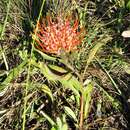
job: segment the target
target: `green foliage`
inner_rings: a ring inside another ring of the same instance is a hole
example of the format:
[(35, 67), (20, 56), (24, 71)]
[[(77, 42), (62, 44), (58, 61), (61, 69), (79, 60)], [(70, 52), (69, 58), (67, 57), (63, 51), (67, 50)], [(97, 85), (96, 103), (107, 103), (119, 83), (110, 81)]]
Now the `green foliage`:
[(10, 82), (16, 78), (23, 70), (24, 66), (27, 64), (27, 60), (26, 60), (24, 61), (23, 61), (20, 65), (15, 68), (11, 70), (10, 71), (7, 78), (4, 80), (5, 81), (1, 83), (0, 86), (1, 86), (0, 89), (1, 91), (10, 84)]
[(126, 6), (130, 11), (130, 1), (128, 1), (126, 5)]
[(41, 88), (41, 89), (44, 93), (48, 94), (52, 101), (54, 100), (53, 97), (52, 93), (48, 86), (44, 84)]
[(92, 84), (88, 84), (84, 89), (83, 95), (85, 103), (84, 110), (84, 118), (87, 118), (89, 113), (89, 110), (91, 105), (90, 104), (91, 100), (91, 96), (93, 88), (93, 85)]
[(57, 116), (56, 125), (55, 126), (50, 129), (52, 130), (67, 130), (68, 128), (66, 121), (65, 117), (66, 119), (66, 117), (67, 116), (63, 115), (62, 119), (58, 117)]
[(78, 120), (75, 114), (69, 107), (65, 106), (64, 105), (65, 112), (67, 115), (71, 117), (74, 121), (78, 122)]

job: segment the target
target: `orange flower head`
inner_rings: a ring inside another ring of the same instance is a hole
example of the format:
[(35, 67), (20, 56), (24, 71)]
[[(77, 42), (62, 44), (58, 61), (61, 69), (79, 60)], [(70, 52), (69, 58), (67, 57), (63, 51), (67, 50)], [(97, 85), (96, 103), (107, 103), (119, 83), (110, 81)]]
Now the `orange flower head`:
[(37, 27), (34, 31), (35, 33), (35, 37), (33, 34), (33, 38), (36, 42), (36, 48), (37, 48), (42, 51), (48, 53), (56, 54), (60, 54), (62, 52), (60, 51), (68, 52), (72, 51), (78, 48), (76, 47), (79, 45), (80, 45), (83, 39), (84, 33), (83, 29), (82, 27), (79, 32), (79, 28), (79, 23), (77, 19), (74, 21), (73, 26), (71, 20), (70, 22), (71, 17), (69, 17), (64, 20), (60, 17), (58, 17), (57, 16), (56, 21), (52, 21), (52, 18), (49, 16), (47, 16), (46, 20), (44, 19), (43, 18), (42, 22), (38, 22)]

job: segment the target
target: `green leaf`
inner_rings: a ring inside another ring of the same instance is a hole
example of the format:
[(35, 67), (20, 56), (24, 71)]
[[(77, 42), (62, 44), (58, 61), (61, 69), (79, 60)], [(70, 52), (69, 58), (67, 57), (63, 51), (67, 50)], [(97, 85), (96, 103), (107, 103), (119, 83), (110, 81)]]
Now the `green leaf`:
[(65, 74), (63, 77), (62, 75), (62, 80), (64, 81), (68, 81), (72, 78), (72, 74), (70, 73)]
[(88, 45), (92, 45), (92, 42), (96, 36), (97, 35), (97, 31), (95, 30), (91, 30), (93, 31), (88, 32), (88, 34), (85, 39), (87, 41)]
[(41, 90), (45, 93), (50, 97), (52, 101), (54, 100), (53, 97), (53, 95), (50, 89), (47, 85), (43, 84), (41, 88)]
[(46, 76), (48, 80), (53, 80), (51, 81), (55, 80), (54, 81), (59, 79), (61, 77), (55, 74), (51, 71), (50, 70), (46, 64), (42, 63), (40, 63), (40, 68), (42, 71), (42, 72), (45, 76), (45, 78)]
[(47, 114), (42, 111), (40, 111), (41, 115), (45, 117), (49, 122), (52, 126), (55, 126), (56, 124)]
[(3, 28), (3, 26), (0, 22), (0, 33), (1, 35)]
[(70, 88), (68, 89), (72, 90), (73, 94), (74, 93), (76, 100), (76, 101), (79, 107), (80, 101), (80, 96), (79, 92), (73, 85), (72, 83), (71, 85), (71, 81), (66, 81), (64, 80), (61, 82), (62, 84), (65, 88)]
[[(77, 92), (76, 92), (78, 96), (79, 95), (78, 93), (81, 91), (81, 88), (82, 88), (81, 84), (80, 83), (74, 76), (74, 75), (72, 75), (71, 73), (69, 73), (63, 76), (62, 79), (60, 79), (60, 81), (66, 87), (71, 89), (74, 88), (74, 90), (76, 90)], [(77, 93), (78, 92), (78, 93)]]
[(0, 39), (1, 41), (3, 37), (6, 29), (6, 26), (8, 22), (9, 14), (11, 5), (11, 1), (9, 0), (7, 4), (7, 8), (6, 6), (7, 11), (6, 16), (4, 21), (4, 25), (2, 26), (1, 27)]
[(130, 74), (130, 64), (126, 63), (124, 63), (123, 66), (123, 68), (127, 74)]
[(68, 130), (68, 126), (66, 122), (66, 116), (67, 115), (63, 114), (63, 118), (62, 119), (63, 125), (61, 130)]
[(7, 78), (4, 80), (5, 81), (1, 83), (0, 86), (0, 91), (1, 91), (7, 86), (8, 86), (9, 83), (19, 75), (19, 73), (21, 73), (22, 72), (24, 67), (27, 63), (27, 60), (24, 60), (22, 63), (15, 68), (11, 70), (10, 71)]
[(98, 50), (110, 40), (112, 39), (109, 37), (107, 38), (102, 39), (104, 40), (98, 41), (98, 43), (95, 43), (97, 44), (93, 47), (88, 55), (87, 61), (87, 65), (89, 65), (94, 58)]
[(58, 75), (52, 72), (49, 68), (45, 63), (41, 62), (38, 63), (33, 60), (31, 61), (32, 65), (33, 65), (39, 68), (41, 72), (47, 79), (47, 80), (55, 82), (59, 81), (61, 84), (67, 88), (70, 88), (76, 95), (78, 100), (80, 97), (80, 96), (79, 92), (81, 88), (81, 85), (77, 79), (70, 73), (65, 74), (61, 76)]
[[(59, 80), (62, 84), (63, 86), (72, 90), (76, 96), (80, 97), (79, 90), (80, 90), (79, 86), (76, 84), (76, 80), (72, 79), (74, 78), (72, 76), (70, 79), (66, 80), (63, 78), (60, 80)], [(75, 85), (77, 85), (78, 87), (76, 89)], [(67, 75), (68, 75), (68, 74), (67, 73)]]
[(78, 119), (77, 119), (75, 114), (69, 107), (65, 106), (64, 109), (66, 114), (71, 117), (74, 121), (78, 122)]
[(65, 124), (63, 125), (61, 130), (68, 130), (68, 128), (67, 124)]
[(54, 127), (52, 127), (51, 130), (58, 130)]
[(57, 121), (57, 123), (59, 130), (63, 130), (61, 129), (62, 127), (62, 122), (60, 118), (58, 116)]
[(27, 59), (28, 55), (27, 52), (28, 54), (27, 50), (22, 51), (24, 50), (20, 51), (19, 50), (19, 55), (22, 60), (23, 60)]
[(57, 120), (56, 124), (57, 122), (57, 124), (50, 129), (53, 130), (68, 130), (68, 126), (66, 122), (66, 115), (64, 113), (62, 119), (58, 117)]
[(41, 72), (48, 80), (52, 81), (56, 81), (60, 78), (62, 77), (55, 74), (50, 70), (46, 64), (42, 62), (38, 62), (38, 64), (35, 60), (31, 60), (31, 64), (35, 66), (36, 67), (38, 67)]
[(91, 98), (91, 94), (93, 90), (93, 85), (92, 84), (88, 84), (84, 89), (84, 93), (83, 94), (85, 102), (84, 113), (84, 118), (87, 118), (88, 117), (88, 113), (89, 111)]
[(81, 83), (77, 80), (78, 79), (73, 76), (71, 80), (71, 82), (75, 88), (77, 90), (81, 92), (82, 90), (81, 91), (82, 88)]
[(52, 65), (51, 64), (47, 65), (53, 70), (54, 70), (60, 73), (68, 73), (66, 72), (68, 71), (63, 68), (56, 65)]
[(56, 61), (58, 59), (54, 57), (48, 55), (43, 52), (39, 51), (38, 49), (34, 48), (34, 50), (38, 52), (44, 59), (52, 61)]
[(126, 6), (130, 11), (130, 2), (129, 0)]
[[(72, 73), (68, 73), (65, 77), (64, 79), (64, 76), (61, 80), (60, 78), (60, 81), (65, 88), (67, 88), (71, 89), (76, 96), (77, 102), (78, 105), (79, 103), (80, 97), (80, 93), (79, 95), (81, 85), (80, 84), (77, 80), (73, 75), (70, 74)], [(66, 77), (67, 77), (67, 78), (66, 79)]]

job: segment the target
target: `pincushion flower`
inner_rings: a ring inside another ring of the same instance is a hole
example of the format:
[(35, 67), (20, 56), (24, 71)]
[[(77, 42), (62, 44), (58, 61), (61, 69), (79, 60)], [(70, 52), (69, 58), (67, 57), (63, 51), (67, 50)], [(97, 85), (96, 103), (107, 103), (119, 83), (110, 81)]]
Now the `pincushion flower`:
[(79, 23), (77, 19), (76, 18), (72, 24), (71, 19), (71, 17), (69, 17), (63, 20), (61, 17), (57, 17), (55, 21), (52, 21), (52, 18), (49, 16), (47, 16), (46, 20), (44, 19), (42, 19), (42, 22), (38, 22), (37, 24), (37, 28), (34, 31), (35, 35), (33, 35), (33, 39), (37, 42), (36, 43), (35, 47), (40, 50), (47, 53), (58, 54), (59, 54), (63, 51), (65, 52), (69, 52), (77, 49), (77, 46), (80, 45), (83, 39), (84, 33), (83, 28), (80, 28), (79, 30)]

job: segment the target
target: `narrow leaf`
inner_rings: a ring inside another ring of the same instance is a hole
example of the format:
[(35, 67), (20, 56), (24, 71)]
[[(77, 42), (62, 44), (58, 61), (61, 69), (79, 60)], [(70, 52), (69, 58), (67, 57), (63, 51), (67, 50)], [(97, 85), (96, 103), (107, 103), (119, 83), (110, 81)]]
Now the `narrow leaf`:
[(53, 97), (52, 93), (50, 89), (47, 85), (43, 84), (41, 90), (42, 88), (42, 91), (48, 95), (51, 99), (53, 102)]
[(100, 41), (93, 47), (88, 55), (87, 61), (87, 65), (89, 65), (92, 60), (94, 59), (95, 55), (100, 48), (104, 45), (105, 45), (105, 43), (109, 41), (111, 38), (107, 37), (109, 38), (104, 38), (104, 39)]
[(78, 122), (78, 121), (75, 114), (69, 107), (65, 106), (64, 109), (66, 114), (71, 117), (74, 121)]
[(46, 118), (52, 126), (57, 125), (55, 123), (47, 114), (42, 111), (40, 111), (40, 114)]
[(52, 61), (56, 61), (57, 58), (50, 56), (42, 52), (35, 48), (33, 49), (38, 52), (44, 59)]
[(93, 85), (92, 84), (88, 84), (86, 88), (84, 88), (84, 95), (83, 93), (85, 101), (84, 114), (84, 118), (87, 118), (88, 116), (89, 108), (90, 108), (91, 94), (93, 89)]
[(68, 128), (67, 124), (65, 124), (63, 125), (61, 130), (68, 130)]
[(27, 60), (24, 61), (18, 66), (10, 71), (7, 78), (4, 80), (5, 81), (1, 83), (0, 86), (0, 91), (4, 89), (12, 80), (16, 78), (21, 71), (23, 71), (24, 66), (27, 64)]
[(63, 68), (56, 65), (48, 65), (51, 69), (56, 71), (60, 73), (68, 73), (66, 72), (68, 71)]
[(61, 130), (62, 126), (62, 122), (60, 118), (58, 116), (57, 121), (57, 123), (59, 130)]

